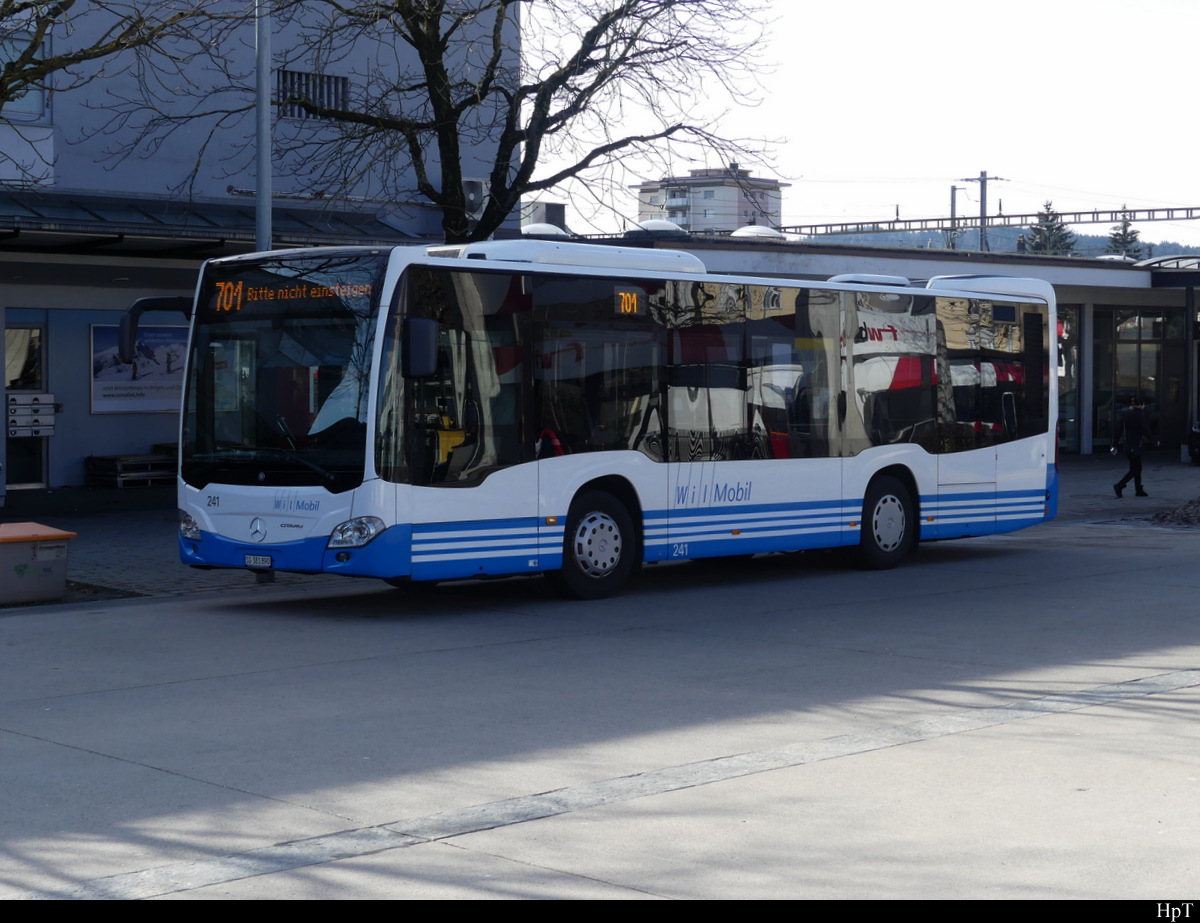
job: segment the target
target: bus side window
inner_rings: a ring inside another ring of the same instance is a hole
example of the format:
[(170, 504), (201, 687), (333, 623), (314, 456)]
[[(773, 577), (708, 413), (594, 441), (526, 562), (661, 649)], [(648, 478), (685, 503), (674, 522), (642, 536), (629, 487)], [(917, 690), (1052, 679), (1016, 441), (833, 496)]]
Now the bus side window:
[(748, 349), (748, 404), (754, 458), (806, 458), (827, 457), (831, 454), (829, 413), (831, 409), (831, 369), (837, 369), (839, 307), (828, 293), (814, 293), (806, 289), (753, 286), (749, 288), (747, 331)]
[(662, 419), (663, 341), (660, 320), (654, 316), (661, 301), (662, 283), (628, 280), (546, 277), (537, 279), (534, 287), (535, 321), (533, 368), (536, 407), (531, 442), (537, 458), (596, 451), (633, 450), (662, 461)]

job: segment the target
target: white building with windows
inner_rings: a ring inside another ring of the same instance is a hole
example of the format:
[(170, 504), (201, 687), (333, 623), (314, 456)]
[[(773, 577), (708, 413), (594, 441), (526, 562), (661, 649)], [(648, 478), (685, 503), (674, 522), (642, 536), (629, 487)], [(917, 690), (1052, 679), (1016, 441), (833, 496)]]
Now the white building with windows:
[(749, 170), (741, 169), (737, 163), (731, 163), (728, 167), (691, 170), (688, 177), (669, 177), (632, 186), (638, 193), (638, 223), (653, 219), (666, 219), (686, 230), (698, 233), (733, 231), (746, 226), (778, 227), (781, 223), (782, 190), (789, 185), (775, 180), (752, 177)]

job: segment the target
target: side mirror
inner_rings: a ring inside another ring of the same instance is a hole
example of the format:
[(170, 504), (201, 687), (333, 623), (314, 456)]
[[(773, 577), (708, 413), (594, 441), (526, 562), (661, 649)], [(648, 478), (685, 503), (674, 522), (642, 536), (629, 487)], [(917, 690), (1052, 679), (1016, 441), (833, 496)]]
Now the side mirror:
[(143, 297), (132, 303), (120, 319), (118, 339), (118, 358), (125, 363), (130, 363), (135, 359), (138, 324), (141, 315), (147, 311), (180, 311), (186, 320), (190, 321), (192, 303), (191, 299), (179, 296)]

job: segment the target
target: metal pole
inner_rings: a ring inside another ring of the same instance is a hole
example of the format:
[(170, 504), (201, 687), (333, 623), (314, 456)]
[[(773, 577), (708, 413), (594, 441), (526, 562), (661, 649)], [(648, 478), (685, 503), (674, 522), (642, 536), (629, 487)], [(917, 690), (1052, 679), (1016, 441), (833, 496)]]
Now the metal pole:
[(956, 249), (956, 243), (958, 234), (957, 225), (956, 195), (960, 188), (966, 187), (951, 186), (950, 211), (950, 227), (948, 248), (952, 250)]
[(981, 171), (979, 180), (981, 187), (980, 210), (980, 250), (986, 252), (989, 250), (987, 235), (987, 175), (986, 171)]
[(269, 0), (255, 0), (256, 38), (256, 250), (265, 251), (272, 249), (272, 169), (270, 91), (271, 67), (270, 40), (271, 20), (269, 9)]
[(1197, 378), (1198, 374), (1196, 356), (1196, 307), (1195, 288), (1189, 284), (1185, 290), (1185, 372), (1184, 379), (1187, 384), (1187, 417), (1183, 433), (1184, 447), (1183, 460), (1187, 459), (1187, 445), (1191, 427), (1197, 420)]

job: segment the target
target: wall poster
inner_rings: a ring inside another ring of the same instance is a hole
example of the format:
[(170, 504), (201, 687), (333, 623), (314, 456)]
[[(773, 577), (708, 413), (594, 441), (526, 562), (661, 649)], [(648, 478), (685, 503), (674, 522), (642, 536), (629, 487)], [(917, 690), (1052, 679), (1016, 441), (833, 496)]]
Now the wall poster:
[(92, 325), (92, 369), (91, 412), (96, 414), (149, 412), (176, 413), (180, 410), (183, 388), (184, 368), (188, 331), (187, 326), (139, 326), (134, 359), (132, 363), (123, 363), (118, 356), (118, 327), (111, 325)]

